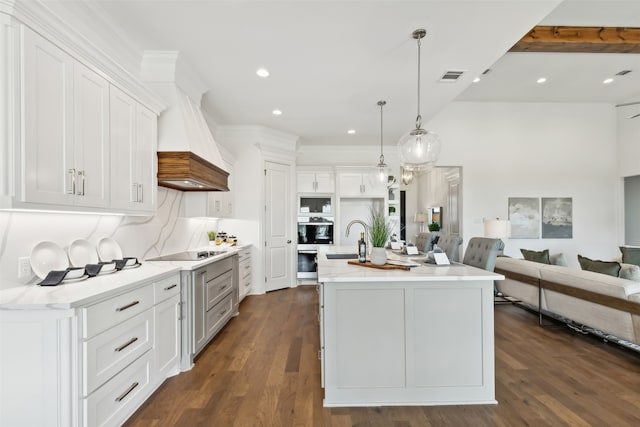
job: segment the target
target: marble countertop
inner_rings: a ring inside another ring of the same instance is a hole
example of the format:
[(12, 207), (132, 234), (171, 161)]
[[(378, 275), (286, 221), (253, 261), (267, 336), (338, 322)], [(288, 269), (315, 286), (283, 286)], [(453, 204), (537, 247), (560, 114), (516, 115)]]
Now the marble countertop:
[(181, 271), (195, 270), (208, 264), (229, 257), (247, 247), (249, 245), (240, 245), (238, 246), (223, 246), (196, 248), (195, 251), (208, 250), (225, 251), (226, 253), (195, 261), (149, 261), (143, 260), (140, 267), (120, 270), (112, 274), (101, 275), (76, 282), (63, 283), (57, 286), (45, 287), (32, 284), (22, 285), (0, 290), (0, 310), (60, 309), (68, 309), (93, 304), (102, 300), (135, 288), (146, 282), (159, 280)]
[(223, 245), (218, 246), (212, 246), (202, 247), (190, 250), (191, 251), (224, 251), (225, 253), (194, 261), (144, 261), (147, 263), (158, 265), (166, 265), (176, 267), (184, 271), (196, 270), (213, 262), (218, 261), (233, 255), (250, 246), (251, 245), (239, 245), (235, 246)]
[(318, 255), (318, 281), (322, 283), (337, 282), (394, 282), (457, 281), (486, 280), (502, 280), (505, 276), (462, 264), (440, 265), (426, 264), (423, 257), (397, 255), (387, 249), (387, 256), (389, 260), (415, 263), (421, 265), (408, 270), (384, 270), (348, 264), (348, 260), (343, 259), (335, 260), (326, 259), (326, 253), (355, 253), (355, 248), (350, 247), (333, 246), (329, 247), (320, 247)]
[(60, 309), (68, 309), (93, 304), (102, 300), (140, 286), (142, 283), (165, 278), (181, 270), (175, 266), (144, 262), (140, 267), (121, 270), (111, 274), (100, 275), (75, 282), (65, 283), (55, 286), (26, 285), (0, 290), (0, 310)]

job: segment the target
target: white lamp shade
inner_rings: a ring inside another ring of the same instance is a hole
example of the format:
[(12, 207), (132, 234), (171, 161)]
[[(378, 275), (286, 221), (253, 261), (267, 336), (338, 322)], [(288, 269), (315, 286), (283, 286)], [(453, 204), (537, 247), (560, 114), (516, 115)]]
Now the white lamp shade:
[(427, 222), (428, 218), (427, 213), (421, 212), (417, 212), (414, 217), (414, 222), (421, 223)]
[(398, 143), (399, 156), (402, 164), (406, 167), (413, 170), (417, 170), (429, 164), (437, 161), (441, 146), (441, 138), (434, 132), (421, 129), (414, 129), (401, 137)]
[(496, 220), (484, 220), (484, 236), (492, 238), (509, 238), (511, 234), (511, 225), (509, 220), (494, 219)]

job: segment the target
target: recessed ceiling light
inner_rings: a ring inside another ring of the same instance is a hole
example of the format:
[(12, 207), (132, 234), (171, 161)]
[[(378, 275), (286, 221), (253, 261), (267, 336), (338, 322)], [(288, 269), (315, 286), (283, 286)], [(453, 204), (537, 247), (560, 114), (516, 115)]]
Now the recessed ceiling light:
[(481, 80), (480, 77), (477, 77), (473, 79), (473, 83), (476, 83), (480, 81)]
[(353, 129), (351, 129), (346, 132), (349, 134), (354, 134), (357, 132)]
[(545, 83), (547, 79), (544, 77), (542, 77), (538, 79), (537, 82), (538, 84)]
[(261, 77), (267, 77), (269, 76), (269, 72), (267, 69), (263, 68), (259, 68), (256, 72), (257, 75)]
[(274, 109), (272, 112), (272, 114), (277, 116), (282, 115), (282, 111), (278, 109)]
[(612, 78), (605, 78), (607, 79), (603, 80), (603, 84), (608, 84), (613, 82), (615, 80)]

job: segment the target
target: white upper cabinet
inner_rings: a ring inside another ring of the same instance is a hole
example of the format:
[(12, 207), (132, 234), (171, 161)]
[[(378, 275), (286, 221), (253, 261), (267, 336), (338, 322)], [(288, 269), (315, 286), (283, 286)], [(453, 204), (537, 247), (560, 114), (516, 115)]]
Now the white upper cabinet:
[(387, 191), (386, 182), (380, 182), (370, 179), (368, 172), (341, 172), (338, 174), (339, 186), (339, 193), (340, 197), (364, 197), (385, 198)]
[[(157, 193), (156, 177), (157, 115), (129, 96), (111, 85), (107, 77), (76, 58), (56, 42), (48, 40), (25, 25), (0, 19), (0, 133), (6, 148), (0, 152), (0, 209), (41, 209), (148, 214), (155, 213)], [(118, 92), (121, 96), (114, 100), (113, 92)]]
[(152, 213), (156, 206), (157, 190), (156, 165), (155, 156), (157, 140), (157, 116), (115, 86), (110, 87), (110, 116), (111, 150), (110, 156), (112, 160), (111, 181), (111, 206), (116, 209), (128, 211), (147, 212)]
[(333, 193), (335, 190), (335, 186), (334, 173), (331, 171), (297, 171), (297, 189), (298, 193)]

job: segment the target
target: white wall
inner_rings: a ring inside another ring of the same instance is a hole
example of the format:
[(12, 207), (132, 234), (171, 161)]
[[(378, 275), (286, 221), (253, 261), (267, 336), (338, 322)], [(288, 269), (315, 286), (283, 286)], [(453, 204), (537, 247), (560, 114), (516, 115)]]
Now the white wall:
[(640, 116), (630, 118), (634, 116), (640, 114), (640, 105), (629, 105), (616, 108), (617, 115), (618, 133), (618, 168), (620, 177), (624, 177), (640, 175)]
[(463, 212), (464, 248), (469, 238), (483, 235), (482, 218), (508, 217), (508, 197), (573, 197), (573, 239), (507, 239), (505, 251), (507, 255), (520, 257), (519, 248), (538, 249), (549, 248), (551, 252), (564, 252), (571, 266), (577, 266), (576, 254), (580, 253), (591, 258), (611, 259), (619, 256), (618, 243), (619, 216), (622, 205), (616, 190), (619, 182), (616, 166), (616, 113), (613, 106), (601, 104), (487, 103), (452, 103), (429, 123), (428, 127), (441, 135), (444, 144), (438, 164), (463, 166)]

